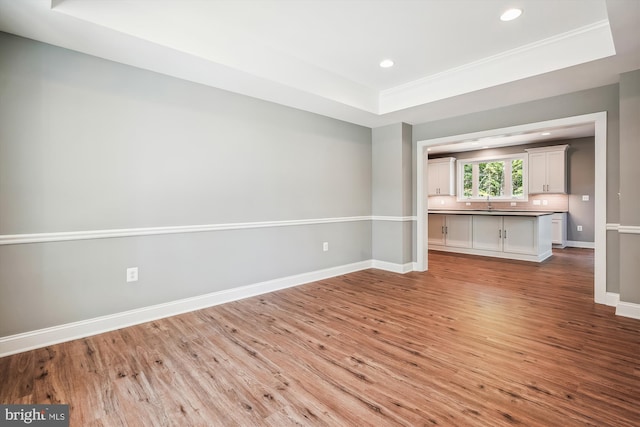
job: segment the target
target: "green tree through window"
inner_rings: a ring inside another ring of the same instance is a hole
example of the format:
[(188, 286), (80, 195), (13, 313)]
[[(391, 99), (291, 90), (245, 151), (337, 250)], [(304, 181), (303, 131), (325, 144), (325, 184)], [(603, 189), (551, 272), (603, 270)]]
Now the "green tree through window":
[(527, 195), (526, 186), (526, 156), (518, 154), (488, 159), (471, 159), (458, 161), (459, 182), (458, 187), (459, 194), (461, 199), (485, 199), (489, 197), (493, 199), (525, 199)]

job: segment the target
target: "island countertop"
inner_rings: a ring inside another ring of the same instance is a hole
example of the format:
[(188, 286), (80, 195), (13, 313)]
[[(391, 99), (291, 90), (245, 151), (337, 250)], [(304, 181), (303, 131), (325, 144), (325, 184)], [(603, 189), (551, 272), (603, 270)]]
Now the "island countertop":
[(428, 214), (443, 214), (450, 215), (454, 214), (459, 215), (483, 215), (506, 216), (519, 216), (538, 217), (548, 215), (553, 215), (554, 212), (523, 211), (494, 210), (443, 210), (432, 209), (428, 210)]

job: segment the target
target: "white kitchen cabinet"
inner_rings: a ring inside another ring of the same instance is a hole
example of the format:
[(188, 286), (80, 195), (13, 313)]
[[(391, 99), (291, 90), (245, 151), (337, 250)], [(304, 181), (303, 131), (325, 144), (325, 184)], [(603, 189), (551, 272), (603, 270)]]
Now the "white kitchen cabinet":
[[(537, 262), (541, 262), (552, 255), (552, 236), (551, 221), (552, 215), (548, 213), (532, 213), (500, 211), (477, 211), (473, 212), (447, 211), (442, 210), (440, 214), (429, 214), (429, 242), (430, 248), (437, 250)], [(457, 235), (452, 233), (453, 229)]]
[(442, 195), (451, 196), (455, 195), (455, 158), (451, 157), (445, 157), (447, 158), (433, 159), (428, 159), (428, 195), (433, 196)]
[(566, 153), (569, 145), (559, 145), (555, 146), (527, 149), (528, 155), (528, 180), (529, 194), (548, 193), (566, 193)]
[(436, 245), (445, 246), (445, 231), (444, 229), (446, 222), (445, 223), (446, 215), (436, 214), (428, 214), (428, 245)]
[(475, 249), (493, 251), (502, 251), (502, 216), (491, 216), (475, 215), (473, 218), (473, 248)]
[(564, 211), (563, 213), (556, 213), (552, 215), (552, 241), (553, 245), (563, 248), (567, 245), (567, 215)]
[(539, 221), (537, 217), (509, 216), (484, 216), (476, 215), (473, 220), (473, 249), (503, 252), (516, 254), (535, 255), (538, 253), (538, 234), (537, 230)]
[(443, 246), (463, 248), (472, 248), (472, 215), (451, 215), (429, 214), (428, 219), (428, 241), (429, 245), (438, 246)]
[(503, 227), (502, 231), (503, 243), (503, 251), (509, 253), (535, 255), (537, 252), (537, 219), (532, 217), (503, 217)]

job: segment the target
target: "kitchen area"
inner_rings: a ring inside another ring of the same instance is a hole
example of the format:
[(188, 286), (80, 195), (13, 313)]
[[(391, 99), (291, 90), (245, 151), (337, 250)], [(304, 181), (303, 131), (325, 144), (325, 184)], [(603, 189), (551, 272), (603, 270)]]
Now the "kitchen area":
[(484, 145), (483, 141), (469, 141), (467, 151), (445, 152), (443, 149), (428, 156), (428, 249), (433, 250), (537, 262), (542, 262), (553, 255), (553, 248), (576, 247), (593, 248), (594, 210), (594, 137), (582, 137), (500, 147), (479, 147), (474, 149), (474, 145)]

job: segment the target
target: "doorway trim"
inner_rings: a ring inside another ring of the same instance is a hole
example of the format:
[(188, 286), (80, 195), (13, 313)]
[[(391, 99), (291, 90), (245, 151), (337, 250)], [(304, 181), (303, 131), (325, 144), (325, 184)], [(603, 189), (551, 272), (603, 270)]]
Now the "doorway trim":
[(606, 287), (606, 247), (607, 165), (607, 111), (594, 113), (494, 129), (417, 141), (416, 148), (416, 191), (417, 237), (416, 241), (417, 255), (417, 271), (428, 271), (428, 240), (425, 233), (428, 228), (427, 201), (426, 189), (428, 176), (427, 151), (428, 147), (465, 141), (465, 140), (491, 137), (503, 135), (541, 131), (548, 128), (579, 125), (594, 123), (595, 177), (594, 189), (595, 205), (594, 243), (595, 248), (594, 257), (594, 299), (596, 303), (612, 305), (613, 301), (607, 296)]

